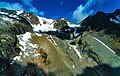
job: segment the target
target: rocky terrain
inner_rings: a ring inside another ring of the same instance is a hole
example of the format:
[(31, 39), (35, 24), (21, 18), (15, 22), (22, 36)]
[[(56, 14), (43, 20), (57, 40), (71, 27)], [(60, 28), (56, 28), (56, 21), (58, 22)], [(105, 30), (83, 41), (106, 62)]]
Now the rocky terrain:
[(59, 18), (58, 20), (50, 19), (49, 19), (42, 17), (37, 16), (32, 13), (30, 13), (20, 10), (9, 10), (2, 8), (0, 10), (0, 76), (119, 76), (120, 68), (120, 31), (119, 33), (120, 27), (120, 9), (117, 9), (115, 12), (111, 13), (105, 13), (101, 11), (97, 12), (96, 14), (92, 15), (89, 16), (78, 24), (75, 24), (71, 22), (65, 18)]

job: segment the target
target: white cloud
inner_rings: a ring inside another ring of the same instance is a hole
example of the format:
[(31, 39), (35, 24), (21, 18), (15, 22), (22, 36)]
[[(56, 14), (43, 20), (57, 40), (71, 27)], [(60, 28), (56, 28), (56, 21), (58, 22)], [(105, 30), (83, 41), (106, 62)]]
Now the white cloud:
[(73, 18), (77, 23), (86, 18), (88, 15), (93, 13), (93, 10), (89, 11), (91, 12), (85, 12), (88, 10), (82, 5), (81, 5), (74, 11), (73, 16)]
[(89, 8), (90, 7), (94, 4), (93, 3), (92, 4), (93, 0), (88, 0), (86, 4), (83, 6), (81, 3), (79, 7), (77, 7), (77, 8), (73, 13), (73, 18), (77, 23), (86, 18), (89, 14), (93, 13), (93, 10), (91, 10), (88, 12), (87, 12)]
[(25, 11), (26, 9), (28, 12), (32, 12), (38, 15), (44, 16), (45, 15), (43, 11), (39, 11), (36, 7), (33, 6), (31, 2), (34, 0), (22, 0), (23, 3), (26, 7)]
[(23, 10), (23, 6), (18, 3), (10, 3), (12, 4), (5, 2), (0, 2), (0, 8), (4, 8), (12, 10)]
[(91, 10), (90, 7), (97, 4), (98, 5), (100, 5), (110, 0), (88, 0), (84, 6), (81, 4), (77, 7), (77, 8), (73, 13), (72, 19), (74, 20), (78, 23), (84, 19), (89, 15), (93, 13), (94, 11), (95, 10)]
[[(29, 2), (32, 2), (34, 0), (22, 0), (23, 4), (23, 5), (22, 5), (18, 3), (12, 3), (4, 2), (0, 2), (0, 8), (4, 8), (12, 10), (26, 10), (24, 11), (35, 13), (37, 15), (44, 16), (45, 15), (43, 11), (40, 11)], [(22, 6), (24, 5), (24, 7)]]

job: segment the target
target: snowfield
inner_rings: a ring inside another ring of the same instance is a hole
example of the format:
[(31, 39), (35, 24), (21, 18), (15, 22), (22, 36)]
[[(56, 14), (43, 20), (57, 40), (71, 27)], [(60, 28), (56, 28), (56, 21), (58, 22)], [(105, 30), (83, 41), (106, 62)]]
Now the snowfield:
[[(54, 28), (54, 24), (55, 20), (51, 19), (49, 19), (42, 17), (37, 16), (37, 18), (38, 18), (40, 23), (36, 25), (35, 24), (31, 24), (31, 27), (32, 25), (34, 32), (35, 30), (36, 35), (41, 36), (40, 31), (43, 32), (53, 31), (57, 31), (59, 29)], [(76, 33), (76, 27), (77, 28), (82, 27), (78, 24), (73, 24), (68, 21), (67, 23), (69, 27), (74, 28), (75, 30), (74, 35), (77, 36), (80, 34), (78, 33)]]
[(42, 31), (43, 32), (52, 31), (56, 31), (58, 29), (55, 29), (53, 24), (51, 23), (55, 20), (51, 19), (45, 19), (47, 18), (37, 16), (39, 20), (40, 23), (36, 25), (32, 25), (34, 31), (37, 32)]
[(20, 10), (16, 11), (18, 16), (19, 15), (24, 12), (23, 11), (23, 10)]
[(24, 33), (26, 34), (17, 35), (18, 41), (19, 39), (19, 46), (20, 44), (19, 48), (21, 49), (21, 53), (20, 51), (19, 56), (16, 56), (12, 59), (15, 60), (22, 61), (22, 57), (24, 57), (24, 58), (29, 56), (32, 57), (38, 57), (40, 54), (36, 52), (36, 50), (39, 46), (36, 44), (31, 43), (30, 39), (33, 39), (31, 37), (31, 33), (29, 32)]

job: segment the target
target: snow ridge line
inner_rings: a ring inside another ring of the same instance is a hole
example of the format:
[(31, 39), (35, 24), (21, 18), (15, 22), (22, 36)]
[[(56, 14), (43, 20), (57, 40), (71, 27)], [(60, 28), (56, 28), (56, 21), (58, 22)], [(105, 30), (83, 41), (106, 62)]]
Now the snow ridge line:
[(108, 49), (115, 54), (115, 52), (104, 43), (97, 38), (95, 36), (94, 39), (101, 43), (103, 45)]
[[(77, 49), (76, 46), (70, 45), (68, 46), (70, 46), (74, 49), (79, 58), (82, 59), (82, 57), (80, 53)], [(81, 60), (80, 59), (80, 61), (81, 61)]]

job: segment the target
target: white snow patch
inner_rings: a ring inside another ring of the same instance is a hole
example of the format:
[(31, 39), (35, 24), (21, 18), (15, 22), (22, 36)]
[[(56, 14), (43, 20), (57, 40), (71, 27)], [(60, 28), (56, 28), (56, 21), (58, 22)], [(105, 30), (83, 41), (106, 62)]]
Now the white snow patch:
[(81, 27), (80, 24), (73, 24), (69, 22), (67, 22), (68, 26), (71, 27)]
[(73, 68), (76, 68), (74, 67), (76, 66), (72, 65)]
[(73, 24), (69, 22), (67, 22), (68, 26), (74, 28), (75, 29), (74, 33), (73, 33), (76, 38), (80, 33), (77, 33), (77, 28), (80, 28), (81, 27), (80, 24)]
[(25, 51), (26, 47), (27, 49), (26, 43), (30, 41), (28, 40), (31, 39), (31, 33), (27, 32), (25, 34), (21, 35), (17, 35), (18, 41), (19, 39), (19, 44), (22, 46), (18, 47), (23, 51)]
[(115, 54), (115, 52), (104, 43), (97, 38), (95, 36), (94, 39), (101, 43), (103, 45), (108, 49)]
[(31, 33), (30, 32), (26, 32), (26, 33), (22, 35), (22, 39), (25, 41), (29, 41), (30, 38), (31, 40)]
[[(30, 32), (26, 32), (25, 34), (17, 35), (17, 37), (19, 41), (20, 46), (18, 47), (21, 49), (21, 53), (20, 51), (19, 56), (14, 57), (13, 60), (17, 60), (20, 61), (23, 59), (21, 58), (29, 57), (27, 56), (32, 57), (36, 57), (40, 55), (37, 51), (36, 53), (36, 50), (39, 46), (36, 44), (31, 43), (30, 39), (32, 39), (31, 34)], [(21, 55), (22, 57), (20, 57)]]
[(34, 33), (38, 36), (42, 36), (42, 34)]
[(21, 56), (15, 56), (13, 59), (13, 60), (22, 61), (21, 58)]
[(60, 20), (62, 20), (66, 21), (69, 27), (81, 27), (80, 24), (74, 24), (64, 18), (60, 18)]
[(70, 46), (69, 49), (72, 49)]
[(40, 22), (42, 25), (45, 20), (48, 24), (51, 24), (54, 20), (53, 19), (49, 19), (42, 17), (37, 16), (39, 20), (40, 21), (42, 22)]
[[(8, 15), (9, 17), (13, 17), (17, 19), (20, 19), (16, 16), (18, 15), (9, 14), (4, 12), (0, 12), (0, 14)], [(4, 20), (11, 21), (12, 23), (13, 19), (11, 19), (5, 16), (6, 17), (3, 17)]]
[(18, 19), (16, 15), (11, 14), (11, 15), (8, 16), (13, 17), (17, 19)]
[(0, 14), (7, 14), (9, 13), (1, 12), (0, 10)]
[(81, 33), (77, 33), (77, 29), (78, 28), (74, 27), (75, 30), (73, 34), (74, 34), (75, 38), (76, 37)]
[(12, 19), (11, 19), (7, 17), (3, 17), (2, 19), (7, 21), (11, 21), (9, 22), (13, 23)]
[(47, 24), (43, 24), (43, 25), (38, 24), (36, 25), (32, 25), (34, 31), (37, 32), (42, 31), (43, 32), (52, 31), (56, 31), (58, 29), (52, 28), (55, 26)]
[(24, 58), (27, 56), (23, 55), (23, 59)]
[(117, 24), (120, 24), (120, 22), (117, 20), (110, 18), (110, 22), (111, 21)]
[(23, 10), (20, 10), (16, 11), (18, 16), (20, 14), (23, 13)]
[(92, 48), (94, 46), (89, 46)]
[(47, 38), (50, 42), (52, 42), (51, 39)]
[[(57, 45), (57, 44), (51, 35), (48, 37), (51, 38), (49, 39), (51, 42), (53, 42), (54, 44)], [(50, 39), (51, 39), (51, 40)]]
[(33, 55), (35, 56), (33, 57), (37, 57), (41, 55), (38, 53)]
[(15, 61), (11, 61), (10, 63), (11, 65), (14, 64)]
[(52, 41), (50, 37), (50, 35), (46, 37), (51, 43)]
[(67, 20), (64, 18), (60, 18), (60, 20)]
[(34, 31), (37, 32), (42, 31), (43, 32), (52, 31), (56, 31), (58, 29), (55, 29), (53, 24), (51, 23), (55, 20), (51, 19), (45, 19), (47, 18), (37, 16), (39, 20), (40, 23), (36, 25), (31, 24), (33, 28)]
[(25, 56), (30, 56), (28, 52), (26, 50), (24, 53)]
[[(42, 17), (37, 16), (37, 17), (39, 20), (39, 24), (35, 25), (36, 24), (31, 24), (31, 27), (32, 25), (34, 32), (37, 34), (35, 35), (41, 36), (40, 32), (42, 32), (55, 31), (59, 29), (54, 28), (54, 24), (55, 20), (51, 19), (49, 19)], [(72, 28), (80, 28), (81, 27), (80, 24), (74, 24), (68, 21), (67, 22), (68, 26)], [(74, 35), (75, 37), (79, 35), (79, 32), (78, 34), (76, 30), (75, 29)], [(64, 21), (64, 18), (63, 19)]]
[(22, 55), (22, 52), (20, 52), (19, 55)]
[[(70, 46), (74, 49), (79, 58), (82, 59), (82, 57), (79, 51), (78, 51), (76, 46), (70, 45), (68, 46)], [(81, 61), (81, 60), (80, 59), (80, 61)]]
[(116, 17), (120, 22), (120, 15), (119, 15), (117, 16)]

